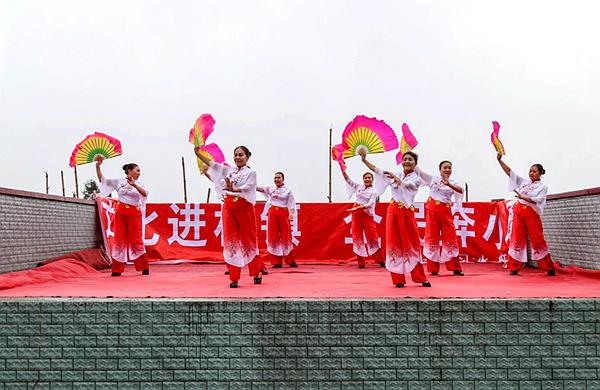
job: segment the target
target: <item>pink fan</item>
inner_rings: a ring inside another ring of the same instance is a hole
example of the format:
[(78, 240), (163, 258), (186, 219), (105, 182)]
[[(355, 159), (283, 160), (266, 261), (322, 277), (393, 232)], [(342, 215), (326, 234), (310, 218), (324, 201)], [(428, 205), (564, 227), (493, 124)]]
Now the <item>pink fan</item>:
[(396, 156), (396, 161), (398, 165), (402, 163), (403, 154), (413, 149), (417, 146), (418, 142), (416, 138), (411, 131), (409, 127), (406, 123), (403, 123), (402, 128), (402, 135), (400, 145), (400, 149)]
[(343, 152), (343, 158), (347, 158), (358, 155), (358, 151), (362, 149), (369, 153), (382, 153), (386, 151), (392, 150), (398, 147), (398, 140), (392, 128), (383, 121), (375, 118), (371, 118), (361, 115), (354, 118), (346, 127), (342, 135), (342, 144), (346, 148)]
[[(215, 143), (211, 143), (211, 144), (200, 146), (199, 151), (202, 155), (209, 159), (218, 163), (224, 163), (225, 159), (224, 155), (221, 149)], [(207, 167), (198, 157), (197, 159), (197, 164), (201, 174), (205, 172)]]
[(195, 121), (194, 128), (190, 129), (188, 138), (189, 142), (193, 144), (198, 147), (199, 146), (204, 146), (208, 137), (214, 130), (215, 121), (211, 114), (203, 114)]
[(331, 154), (333, 160), (337, 161), (340, 166), (340, 169), (344, 172), (345, 172), (347, 167), (343, 158), (344, 151), (346, 150), (345, 146), (343, 144), (339, 144), (332, 147)]

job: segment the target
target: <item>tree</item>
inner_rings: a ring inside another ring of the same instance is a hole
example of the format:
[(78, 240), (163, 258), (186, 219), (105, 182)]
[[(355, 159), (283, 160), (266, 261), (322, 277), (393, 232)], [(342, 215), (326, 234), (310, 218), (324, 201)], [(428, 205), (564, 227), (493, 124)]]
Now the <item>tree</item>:
[(90, 199), (93, 193), (95, 192), (99, 192), (99, 188), (98, 185), (95, 180), (91, 179), (86, 182), (85, 181), (83, 192), (82, 194), (84, 199)]

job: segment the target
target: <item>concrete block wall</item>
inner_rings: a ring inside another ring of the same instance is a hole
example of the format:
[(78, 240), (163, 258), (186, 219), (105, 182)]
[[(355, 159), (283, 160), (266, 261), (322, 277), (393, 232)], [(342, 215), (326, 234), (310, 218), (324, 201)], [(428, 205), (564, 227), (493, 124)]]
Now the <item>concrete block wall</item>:
[(0, 188), (0, 273), (32, 268), (42, 261), (74, 251), (101, 247), (102, 239), (96, 205), (93, 201), (61, 197), (9, 189)]
[(268, 300), (255, 301), (165, 300), (13, 300), (0, 300), (0, 388), (9, 389), (345, 389), (600, 389), (600, 300), (406, 300), (290, 301)]
[(600, 269), (600, 187), (579, 191), (552, 195), (548, 196), (546, 208), (542, 218), (545, 236), (550, 248), (553, 259), (567, 265), (571, 264), (590, 269)]

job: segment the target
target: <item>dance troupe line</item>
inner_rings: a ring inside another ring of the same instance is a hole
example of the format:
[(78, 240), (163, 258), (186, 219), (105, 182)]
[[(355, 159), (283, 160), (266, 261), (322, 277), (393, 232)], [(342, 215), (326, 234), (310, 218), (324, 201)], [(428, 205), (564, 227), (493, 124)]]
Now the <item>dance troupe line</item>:
[[(459, 249), (451, 209), (452, 202), (461, 203), (463, 190), (457, 182), (451, 179), (452, 163), (446, 160), (439, 162), (439, 175), (428, 174), (417, 166), (419, 156), (411, 151), (405, 152), (397, 171), (384, 170), (368, 161), (366, 151), (359, 150), (360, 159), (370, 171), (363, 174), (361, 184), (355, 182), (342, 170), (349, 196), (354, 198), (354, 204), (351, 208), (353, 250), (357, 257), (359, 268), (364, 268), (366, 259), (370, 257), (390, 272), (392, 283), (397, 287), (405, 287), (406, 274), (410, 274), (412, 281), (426, 287), (431, 287), (422, 264), (420, 241), (415, 218), (414, 199), (420, 187), (429, 186), (429, 197), (425, 205), (426, 223), (423, 254), (427, 261), (427, 269), (431, 275), (437, 275), (442, 264), (455, 275), (464, 276), (459, 260)], [(258, 251), (255, 208), (257, 191), (264, 194), (269, 205), (267, 228), (267, 248), (273, 268), (281, 268), (284, 263), (292, 267), (298, 267), (294, 257), (290, 222), (296, 214), (296, 205), (292, 191), (286, 187), (284, 172), (275, 173), (273, 186), (257, 186), (257, 173), (247, 164), (252, 154), (246, 146), (239, 146), (234, 149), (234, 166), (216, 162), (201, 153), (199, 147), (194, 148), (195, 155), (206, 165), (206, 175), (214, 184), (216, 192), (222, 201), (223, 253), (231, 288), (238, 287), (242, 268), (247, 266), (254, 284), (262, 284), (262, 275), (267, 273)], [(540, 163), (530, 166), (528, 178), (519, 177), (502, 159), (502, 154), (497, 153), (498, 164), (509, 178), (509, 190), (516, 194), (508, 253), (508, 268), (511, 275), (517, 275), (527, 261), (527, 233), (530, 239), (532, 258), (550, 277), (555, 275), (554, 267), (543, 232), (541, 218), (546, 201), (547, 187), (540, 178), (546, 172)], [(128, 259), (134, 262), (136, 271), (149, 276), (149, 265), (146, 259), (142, 235), (142, 207), (150, 191), (138, 180), (141, 172), (138, 164), (130, 163), (123, 166), (125, 177), (116, 179), (105, 178), (101, 170), (103, 157), (97, 157), (96, 170), (101, 192), (105, 194), (116, 191), (118, 195), (112, 254), (112, 276), (120, 276)], [(374, 219), (376, 199), (390, 187), (392, 198), (388, 206), (385, 239), (385, 256), (381, 249)]]

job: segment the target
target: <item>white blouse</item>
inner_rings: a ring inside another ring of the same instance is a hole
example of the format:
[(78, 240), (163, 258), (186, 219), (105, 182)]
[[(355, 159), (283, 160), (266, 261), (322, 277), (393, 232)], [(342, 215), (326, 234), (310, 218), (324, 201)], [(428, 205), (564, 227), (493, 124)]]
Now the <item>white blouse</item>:
[[(441, 176), (431, 175), (416, 167), (415, 171), (427, 186), (429, 186), (430, 190), (429, 194), (432, 199), (449, 205), (452, 201), (452, 196), (457, 202), (462, 199), (462, 194), (453, 190), (452, 188), (444, 184)], [(449, 178), (449, 182), (456, 187), (462, 188), (459, 183)]]
[(375, 207), (377, 198), (379, 194), (374, 186), (366, 187), (365, 185), (361, 185), (349, 179), (346, 182), (346, 187), (348, 194), (349, 199), (355, 194), (355, 203), (364, 206), (367, 214), (374, 217), (375, 211)]
[[(147, 196), (143, 196), (140, 192), (128, 183), (127, 179), (123, 178), (115, 179), (110, 179), (104, 178), (100, 183), (100, 194), (103, 196), (107, 196), (114, 191), (117, 191), (119, 203), (120, 202), (137, 207), (141, 207), (146, 201)], [(135, 183), (145, 191), (148, 196), (149, 192), (141, 182), (137, 181)]]
[(531, 180), (520, 177), (511, 169), (509, 180), (509, 190), (512, 191), (516, 190), (521, 195), (531, 198), (536, 203), (531, 203), (521, 199), (517, 199), (518, 202), (524, 205), (531, 207), (541, 216), (543, 212), (546, 202), (546, 198), (548, 190), (547, 186), (543, 184), (540, 180), (533, 182)]
[(414, 199), (419, 189), (423, 184), (423, 180), (413, 171), (406, 175), (404, 174), (403, 170), (398, 171), (394, 174), (401, 179), (401, 185), (397, 184), (394, 180), (386, 176), (381, 168), (376, 167), (375, 171), (374, 171), (377, 177), (375, 183), (378, 193), (382, 194), (385, 190), (387, 186), (391, 187), (392, 197), (395, 202), (401, 203), (408, 208), (414, 204)]
[[(240, 168), (236, 166), (230, 167), (220, 163), (211, 162), (208, 169), (208, 172), (215, 184), (215, 190), (219, 197), (230, 196), (242, 197), (250, 203), (254, 205), (256, 202), (256, 191), (257, 183), (256, 172), (246, 165)], [(225, 178), (229, 178), (233, 186), (239, 188), (241, 192), (234, 192), (226, 190), (223, 184)]]
[(256, 186), (257, 191), (262, 193), (266, 195), (268, 199), (268, 203), (274, 206), (289, 209), (290, 214), (294, 214), (296, 210), (296, 204), (294, 196), (291, 190), (284, 185), (280, 187), (274, 186)]

